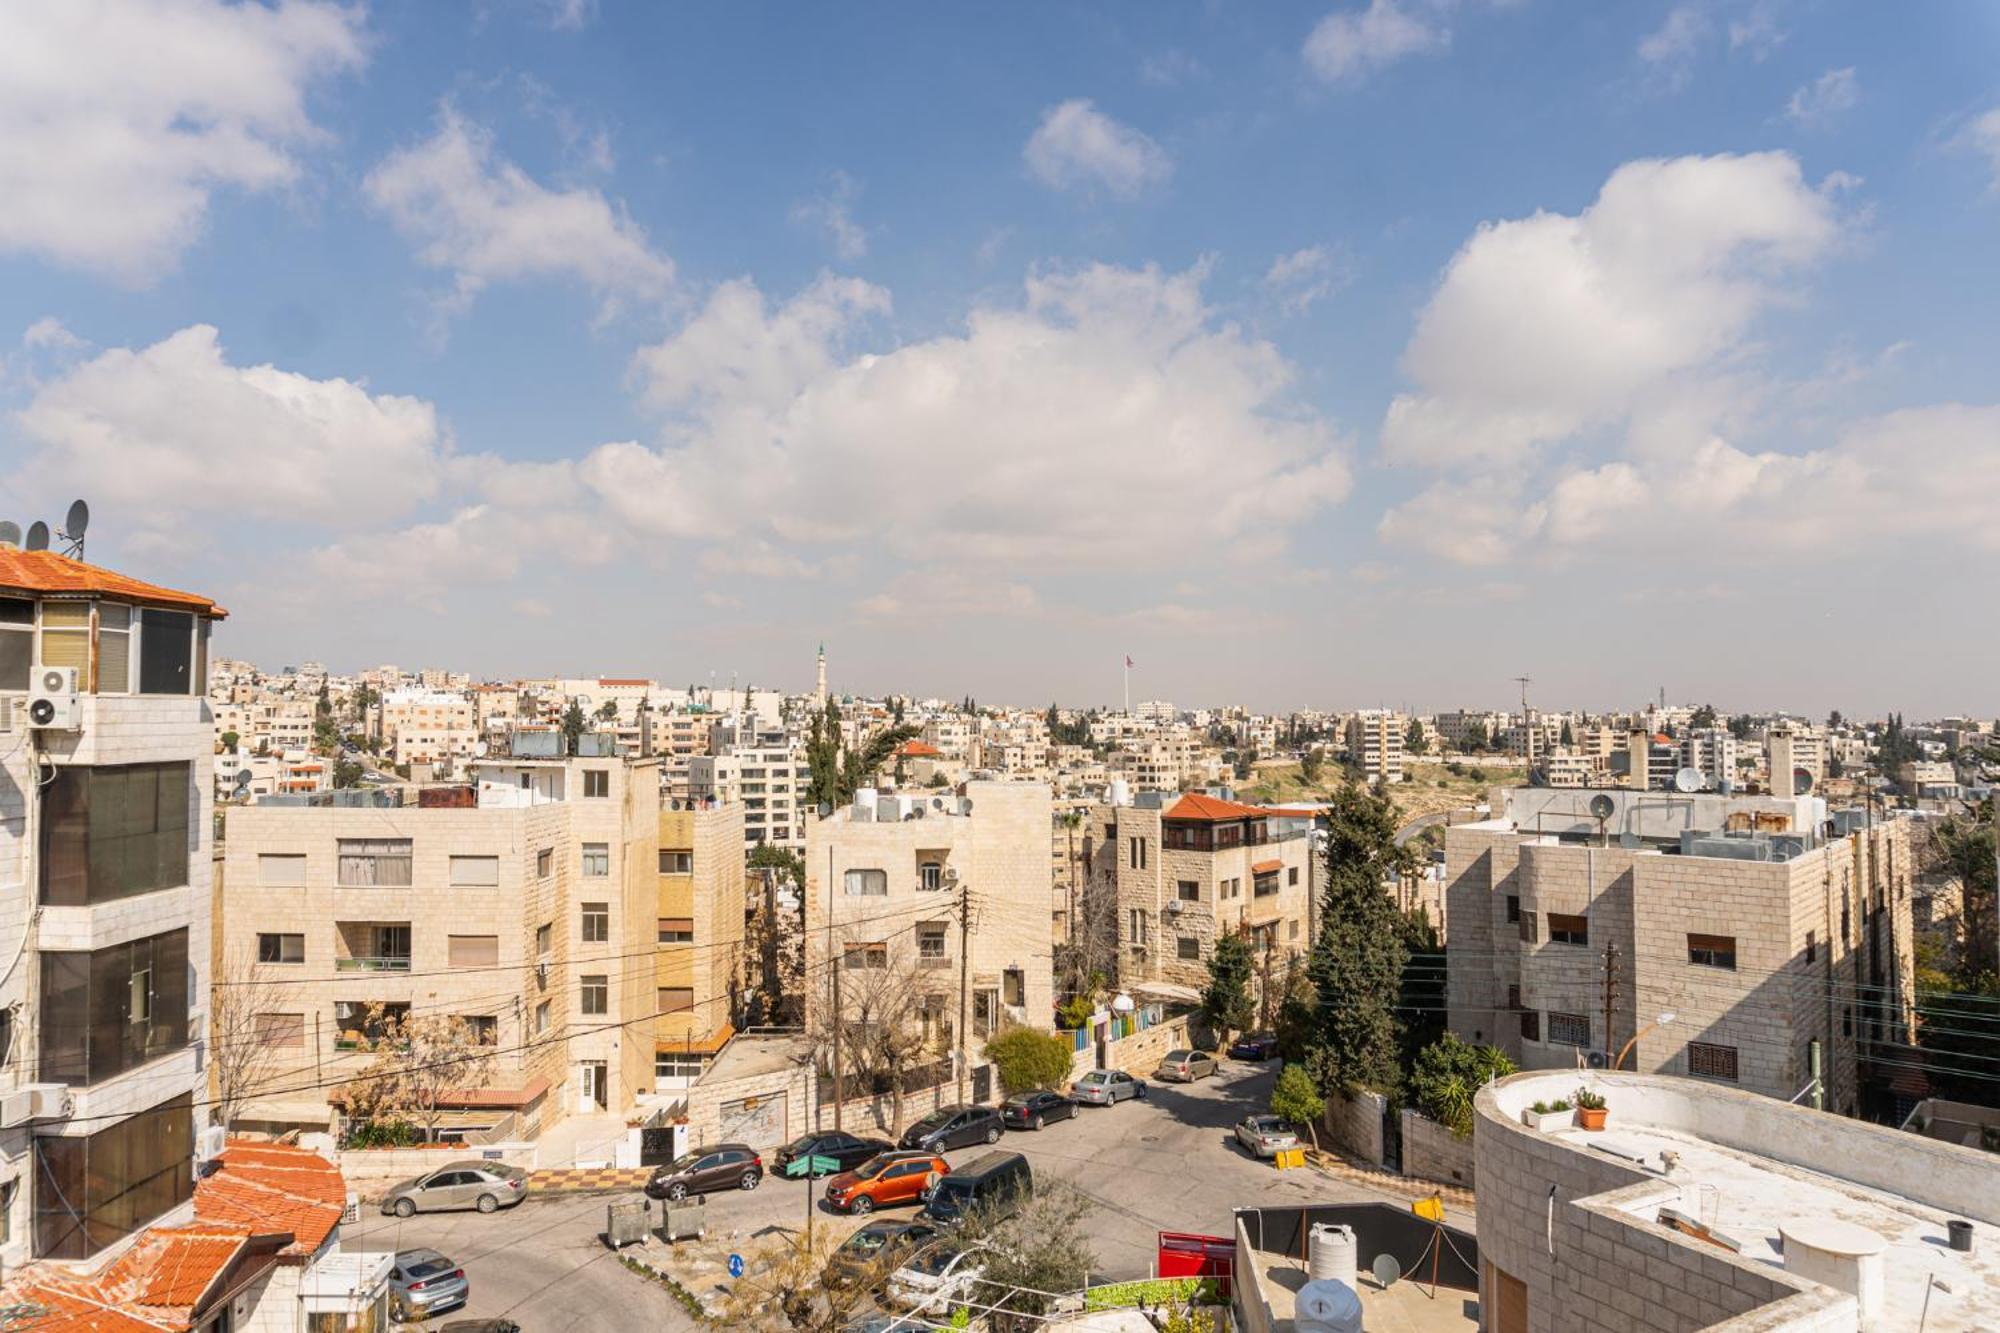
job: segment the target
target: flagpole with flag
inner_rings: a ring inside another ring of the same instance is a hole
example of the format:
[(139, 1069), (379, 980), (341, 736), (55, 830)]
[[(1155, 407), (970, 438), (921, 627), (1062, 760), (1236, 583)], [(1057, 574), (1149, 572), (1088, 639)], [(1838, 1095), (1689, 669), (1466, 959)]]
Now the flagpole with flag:
[(1131, 714), (1129, 676), (1130, 670), (1134, 664), (1132, 657), (1128, 654), (1124, 656), (1124, 673), (1123, 677), (1124, 685), (1124, 715), (1129, 718)]

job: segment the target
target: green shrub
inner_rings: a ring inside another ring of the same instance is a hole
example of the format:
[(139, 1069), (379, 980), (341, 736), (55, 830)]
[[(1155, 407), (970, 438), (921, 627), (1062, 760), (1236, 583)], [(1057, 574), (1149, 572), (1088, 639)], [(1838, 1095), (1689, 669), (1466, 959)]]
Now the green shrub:
[(1325, 1113), (1325, 1103), (1306, 1068), (1299, 1064), (1287, 1064), (1276, 1079), (1270, 1099), (1270, 1112), (1293, 1124), (1312, 1124), (1318, 1122)]
[(1517, 1068), (1505, 1054), (1490, 1046), (1468, 1044), (1449, 1032), (1418, 1053), (1407, 1084), (1412, 1102), (1421, 1113), (1449, 1129), (1456, 1137), (1465, 1138), (1472, 1133), (1474, 1096), (1487, 1081), (1515, 1073)]
[(1573, 1096), (1576, 1108), (1587, 1110), (1600, 1110), (1605, 1108), (1606, 1102), (1603, 1096), (1590, 1090), (1586, 1087), (1579, 1087)]
[(1154, 1307), (1165, 1305), (1218, 1305), (1224, 1302), (1215, 1278), (1191, 1278), (1137, 1280), (1089, 1288), (1084, 1293), (1086, 1312), (1123, 1308)]
[(415, 1127), (405, 1120), (363, 1121), (349, 1125), (346, 1147), (353, 1148), (387, 1148), (412, 1146), (421, 1141)]
[(1003, 1087), (1011, 1093), (1040, 1088), (1060, 1088), (1069, 1081), (1073, 1056), (1072, 1042), (1068, 1037), (1021, 1026), (1009, 1029), (990, 1040), (984, 1045), (984, 1054), (996, 1067)]
[(1085, 1027), (1089, 1022), (1096, 1009), (1095, 1000), (1089, 995), (1076, 995), (1060, 1006), (1057, 1011), (1058, 1027), (1067, 1030), (1076, 1030)]

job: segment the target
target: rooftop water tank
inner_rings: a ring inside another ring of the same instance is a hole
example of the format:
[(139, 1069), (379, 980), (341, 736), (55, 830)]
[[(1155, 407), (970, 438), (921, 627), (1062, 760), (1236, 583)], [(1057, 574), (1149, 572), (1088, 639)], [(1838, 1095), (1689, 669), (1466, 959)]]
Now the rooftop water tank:
[(1351, 1227), (1343, 1224), (1320, 1223), (1312, 1226), (1309, 1233), (1308, 1260), (1308, 1277), (1314, 1281), (1333, 1279), (1343, 1282), (1350, 1288), (1355, 1287), (1358, 1249), (1355, 1233)]
[(1362, 1303), (1353, 1286), (1335, 1279), (1308, 1281), (1297, 1293), (1293, 1323), (1296, 1333), (1363, 1333)]

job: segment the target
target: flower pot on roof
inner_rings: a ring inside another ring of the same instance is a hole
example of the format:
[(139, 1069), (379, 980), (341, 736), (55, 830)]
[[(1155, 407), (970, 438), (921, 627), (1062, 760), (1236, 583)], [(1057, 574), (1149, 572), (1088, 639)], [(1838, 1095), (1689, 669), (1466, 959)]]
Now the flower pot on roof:
[(1573, 1097), (1576, 1107), (1576, 1120), (1578, 1125), (1586, 1131), (1599, 1131), (1604, 1128), (1607, 1116), (1607, 1105), (1603, 1096), (1584, 1087), (1579, 1087)]
[(1522, 1124), (1538, 1132), (1551, 1133), (1574, 1126), (1574, 1108), (1569, 1100), (1560, 1098), (1552, 1102), (1538, 1101), (1521, 1112)]

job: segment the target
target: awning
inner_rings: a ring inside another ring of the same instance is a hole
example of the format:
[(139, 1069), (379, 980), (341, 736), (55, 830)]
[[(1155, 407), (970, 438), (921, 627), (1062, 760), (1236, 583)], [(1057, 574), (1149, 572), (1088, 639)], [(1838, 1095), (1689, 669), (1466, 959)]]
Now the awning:
[(1202, 993), (1197, 989), (1172, 983), (1157, 981), (1146, 981), (1133, 984), (1128, 990), (1136, 996), (1173, 1002), (1200, 1003)]
[(1276, 874), (1284, 868), (1284, 863), (1280, 860), (1268, 860), (1252, 864), (1251, 869), (1253, 875)]
[(734, 1028), (725, 1023), (719, 1030), (704, 1037), (666, 1038), (656, 1039), (656, 1053), (666, 1055), (680, 1054), (687, 1055), (714, 1055), (734, 1036)]

